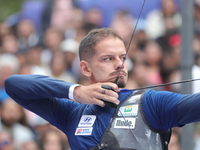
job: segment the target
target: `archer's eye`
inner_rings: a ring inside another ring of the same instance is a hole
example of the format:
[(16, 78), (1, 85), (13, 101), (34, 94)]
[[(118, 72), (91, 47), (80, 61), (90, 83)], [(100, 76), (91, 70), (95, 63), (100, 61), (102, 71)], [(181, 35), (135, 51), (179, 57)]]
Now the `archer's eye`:
[(122, 61), (126, 61), (126, 57), (125, 56), (121, 58)]
[(109, 61), (113, 60), (109, 57), (108, 57), (103, 60), (105, 61)]

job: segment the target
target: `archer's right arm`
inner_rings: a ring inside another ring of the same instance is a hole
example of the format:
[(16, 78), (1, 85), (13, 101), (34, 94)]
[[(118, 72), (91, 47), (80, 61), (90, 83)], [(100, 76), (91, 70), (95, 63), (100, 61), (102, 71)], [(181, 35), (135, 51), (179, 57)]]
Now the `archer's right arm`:
[(8, 95), (21, 106), (33, 112), (42, 117), (48, 121), (52, 123), (52, 122), (56, 122), (54, 115), (59, 113), (60, 115), (62, 112), (62, 110), (66, 110), (66, 113), (70, 113), (71, 106), (71, 102), (60, 98), (69, 98), (68, 93), (69, 95), (69, 91), (70, 87), (74, 84), (63, 81), (54, 79), (47, 76), (37, 75), (13, 75), (9, 77), (8, 77), (5, 82), (5, 88)]
[(60, 98), (74, 99), (77, 101), (81, 103), (90, 104), (94, 104), (102, 106), (105, 106), (104, 102), (101, 101), (101, 99), (112, 102), (118, 104), (119, 102), (118, 98), (118, 94), (112, 91), (113, 90), (108, 90), (107, 89), (106, 94), (102, 94), (102, 85), (108, 85), (112, 87), (115, 91), (119, 91), (119, 90), (116, 84), (107, 82), (108, 83), (98, 83), (87, 86), (76, 86), (74, 90), (70, 90), (70, 88), (75, 84), (64, 81), (54, 79), (52, 78), (47, 76), (37, 75), (15, 75), (8, 77), (5, 82), (5, 85), (6, 91), (11, 98), (12, 98), (18, 103), (23, 106), (28, 103), (32, 100), (42, 99), (49, 98), (55, 98), (53, 97)]
[(14, 75), (9, 77), (8, 77), (5, 82), (5, 85), (6, 91), (10, 97), (19, 102), (18, 100), (20, 100), (20, 103), (24, 103), (24, 101), (29, 100), (45, 98), (57, 97), (58, 98), (69, 98), (69, 96), (68, 95), (70, 86), (74, 84), (67, 82), (59, 80), (54, 79), (47, 76), (37, 75)]

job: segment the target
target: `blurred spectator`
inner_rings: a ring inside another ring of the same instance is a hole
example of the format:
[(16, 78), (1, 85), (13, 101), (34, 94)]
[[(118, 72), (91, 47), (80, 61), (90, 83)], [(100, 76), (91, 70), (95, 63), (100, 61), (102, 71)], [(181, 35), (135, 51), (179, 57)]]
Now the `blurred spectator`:
[(45, 48), (42, 53), (41, 55), (42, 59), (42, 63), (45, 64), (49, 65), (54, 53), (54, 52), (59, 51), (60, 51), (60, 44), (64, 39), (64, 33), (57, 29), (52, 27), (48, 28), (45, 32), (44, 37), (44, 44)]
[(17, 38), (12, 34), (7, 34), (9, 35), (5, 35), (2, 39), (1, 48), (2, 48), (1, 53), (5, 53), (16, 54), (19, 50), (19, 46)]
[[(143, 86), (148, 86), (146, 73), (147, 65), (145, 61), (145, 58), (144, 51), (142, 51), (139, 49), (138, 49), (135, 47), (137, 43), (136, 42), (132, 42), (129, 51), (129, 57), (130, 57), (133, 64), (133, 66), (129, 72), (128, 80), (126, 88), (131, 89), (143, 87)], [(135, 48), (132, 48), (133, 47)]]
[(0, 131), (0, 150), (15, 150), (14, 147), (14, 142), (11, 136), (10, 136), (8, 132), (4, 131)]
[(180, 65), (181, 54), (180, 56), (181, 49), (180, 47), (181, 43), (181, 39), (180, 35), (177, 30), (171, 30), (164, 35), (158, 39), (157, 40), (157, 41), (160, 45), (162, 48), (163, 52), (163, 56), (161, 62), (161, 76), (164, 83), (170, 82), (169, 79), (171, 75), (172, 74), (173, 74), (175, 70), (175, 73), (178, 68), (179, 70)]
[(146, 28), (146, 21), (144, 19), (140, 19), (139, 18), (138, 23), (136, 27), (135, 36), (134, 36), (137, 41), (137, 47), (142, 50), (144, 49), (149, 40), (148, 36), (145, 30)]
[(46, 64), (42, 62), (42, 58), (41, 57), (43, 50), (41, 46), (34, 46), (36, 47), (31, 47), (27, 53), (26, 55), (27, 61), (27, 63), (31, 65), (30, 68), (30, 72), (31, 74), (35, 74), (50, 75), (51, 70), (50, 72), (49, 68), (50, 67)]
[[(200, 75), (200, 66), (196, 65), (193, 65), (192, 70), (192, 78), (195, 79), (199, 79)], [(200, 92), (199, 86), (200, 82), (200, 81), (196, 81), (192, 83), (192, 93), (195, 93)]]
[(38, 136), (39, 138), (43, 133), (44, 132), (49, 128), (50, 124), (45, 120), (39, 116), (32, 112), (25, 109), (24, 108), (25, 115), (27, 119), (26, 119), (28, 124), (34, 132), (36, 136), (37, 141), (38, 140)]
[(199, 150), (200, 148), (200, 122), (198, 122), (193, 125), (195, 125), (194, 128), (194, 139), (195, 143), (194, 150)]
[(78, 55), (77, 55), (72, 64), (71, 72), (74, 77), (79, 81), (80, 79), (80, 82), (83, 78), (82, 79), (82, 74), (79, 68), (80, 67), (79, 64), (80, 60)]
[(161, 48), (156, 42), (152, 41), (151, 41), (147, 43), (144, 50), (144, 54), (145, 60), (147, 65), (146, 74), (148, 74), (147, 82), (151, 85), (155, 85), (160, 84), (162, 83), (162, 79), (160, 73), (160, 63), (162, 59), (163, 53), (162, 49)]
[[(67, 39), (62, 42), (60, 47), (64, 54), (66, 65), (69, 71), (70, 69), (71, 71), (72, 64), (75, 60), (75, 58), (76, 58), (78, 54), (79, 44), (78, 42), (72, 39)], [(77, 68), (78, 70), (78, 67)]]
[(37, 45), (41, 42), (40, 39), (40, 38), (37, 32), (36, 31), (34, 24), (31, 20), (25, 19), (23, 20), (22, 20), (18, 23), (17, 28), (17, 32), (19, 47), (19, 52), (22, 53), (26, 53), (30, 47), (36, 46)]
[(172, 129), (172, 132), (169, 144), (168, 149), (169, 150), (181, 150), (180, 145), (180, 134), (178, 130), (176, 129)]
[(56, 79), (62, 80), (74, 83), (76, 83), (76, 80), (67, 69), (67, 66), (68, 68), (66, 61), (65, 63), (65, 58), (62, 52), (57, 52), (56, 54), (55, 52), (51, 61), (50, 68), (51, 66), (51, 74), (50, 76)]
[[(193, 46), (195, 54), (196, 54), (200, 55), (200, 32), (195, 32), (193, 43)], [(198, 58), (199, 57), (195, 57), (198, 59), (195, 59), (195, 64), (199, 65), (200, 67), (200, 62), (197, 61), (199, 61)]]
[(5, 90), (4, 86), (4, 82), (6, 78), (18, 72), (19, 65), (18, 60), (14, 55), (10, 54), (3, 54), (1, 55), (0, 56), (0, 102), (4, 101), (4, 100), (9, 97), (8, 96)]
[(146, 19), (148, 26), (146, 26), (146, 31), (149, 38), (154, 39), (155, 39), (161, 36), (167, 32), (167, 31), (175, 28), (179, 28), (181, 25), (181, 17), (179, 12), (178, 12), (176, 4), (174, 0), (163, 0), (162, 3), (161, 10), (154, 10), (148, 14)]
[(69, 150), (69, 146), (67, 140), (66, 142), (66, 138), (64, 138), (62, 132), (61, 134), (60, 130), (54, 128), (47, 130), (42, 136), (40, 141), (41, 143), (41, 150)]
[(58, 29), (64, 32), (66, 28), (70, 22), (72, 16), (72, 12), (73, 6), (72, 0), (52, 0), (48, 2), (46, 7), (44, 11), (43, 18), (43, 23), (44, 27), (43, 30), (45, 30), (50, 27), (53, 27)]
[(138, 56), (137, 56), (140, 52), (142, 50), (139, 49), (138, 42), (136, 38), (137, 37), (134, 37), (131, 42), (128, 50), (128, 46), (127, 45), (128, 53), (129, 54), (127, 54), (129, 58), (132, 62), (133, 64), (136, 58), (137, 59)]
[(26, 126), (27, 124), (24, 112), (22, 107), (20, 106), (15, 102), (12, 99), (8, 98), (8, 99), (4, 101), (1, 105), (0, 111), (1, 117), (1, 125), (0, 129), (8, 132), (15, 142), (15, 146), (18, 150), (21, 146), (21, 144), (25, 142), (30, 140), (34, 140), (35, 137), (31, 129), (27, 126)]
[(33, 141), (28, 141), (22, 144), (22, 145), (20, 150), (40, 150), (39, 147), (38, 143), (36, 141), (32, 140)]
[[(171, 70), (168, 76), (168, 79), (166, 80), (167, 82), (165, 83), (176, 82), (181, 81), (181, 73), (179, 68), (173, 68), (175, 69)], [(165, 86), (164, 89), (169, 91), (176, 92), (181, 92), (181, 84), (172, 84), (174, 85)]]
[(111, 28), (112, 28), (117, 31), (120, 36), (121, 36), (127, 46), (129, 42), (132, 34), (133, 32), (134, 19), (131, 15), (131, 14), (125, 11), (121, 10), (120, 10), (114, 14), (116, 15), (114, 16), (111, 24)]
[(24, 0), (22, 4), (20, 13), (19, 14), (18, 21), (19, 19), (18, 23), (21, 20), (27, 19), (32, 21), (33, 22), (36, 29), (37, 33), (39, 33), (39, 35), (43, 34), (42, 20), (42, 16), (44, 9), (49, 1), (43, 0)]
[(86, 17), (86, 22), (89, 23), (94, 24), (92, 25), (97, 25), (95, 26), (99, 28), (102, 27), (103, 18), (102, 14), (101, 9), (97, 8), (91, 8), (86, 12), (86, 16), (85, 19)]
[(65, 34), (65, 38), (68, 39), (73, 39), (77, 41), (78, 42), (80, 42), (83, 37), (85, 36), (87, 31), (84, 30), (85, 20), (84, 13), (81, 9), (77, 8), (74, 8), (73, 11), (73, 16), (70, 21), (68, 25), (69, 26), (66, 26), (64, 33)]
[(147, 66), (145, 62), (141, 62), (137, 61), (139, 62), (134, 62), (134, 67), (132, 71), (131, 70), (130, 74), (128, 78), (128, 81), (126, 87), (128, 89), (132, 89), (144, 87), (148, 85), (147, 76), (146, 72)]
[[(193, 67), (192, 68), (192, 78), (194, 79), (198, 79), (200, 76), (200, 33), (196, 32), (193, 42), (193, 45), (195, 57), (195, 62)], [(192, 92), (195, 93), (200, 92), (199, 86), (200, 82), (200, 81), (196, 81), (192, 83), (192, 89), (193, 87)]]
[(8, 23), (4, 22), (0, 22), (0, 48), (2, 43), (2, 38), (5, 36), (13, 33), (12, 29), (10, 28)]
[(200, 32), (200, 1), (198, 0), (194, 0), (194, 18), (195, 24), (194, 22), (195, 28), (195, 30), (199, 32)]
[(180, 30), (174, 29), (172, 30), (170, 30), (155, 40), (162, 48), (165, 53), (171, 53), (174, 46), (175, 47), (180, 46), (181, 42), (181, 37), (179, 31)]
[(24, 64), (20, 65), (20, 66), (18, 74), (31, 74), (31, 67), (33, 67), (29, 64)]
[(101, 9), (97, 8), (90, 8), (85, 14), (85, 22), (84, 29), (85, 29), (87, 33), (91, 30), (97, 28), (101, 28), (102, 26), (103, 21), (103, 17)]

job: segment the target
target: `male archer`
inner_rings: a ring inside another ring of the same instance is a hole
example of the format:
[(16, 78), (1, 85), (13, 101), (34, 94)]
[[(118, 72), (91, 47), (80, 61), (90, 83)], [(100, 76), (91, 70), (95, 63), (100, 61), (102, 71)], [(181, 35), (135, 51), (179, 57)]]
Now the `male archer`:
[[(37, 114), (47, 120), (47, 121), (61, 130), (67, 135), (72, 150), (162, 150), (167, 150), (167, 146), (169, 141), (169, 130), (173, 127), (180, 127), (186, 124), (200, 120), (199, 110), (200, 106), (200, 94), (186, 95), (164, 91), (155, 91), (151, 90), (143, 91), (134, 91), (122, 89), (126, 85), (128, 73), (126, 60), (126, 50), (122, 39), (116, 32), (109, 28), (103, 28), (101, 29), (95, 29), (88, 33), (82, 40), (79, 47), (80, 67), (82, 74), (86, 76), (91, 84), (87, 86), (78, 85), (44, 76), (38, 75), (14, 75), (6, 79), (5, 84), (7, 93), (18, 103), (25, 108)], [(105, 100), (119, 105), (117, 108), (112, 108), (104, 104)], [(109, 86), (113, 90), (106, 90), (101, 86)]]

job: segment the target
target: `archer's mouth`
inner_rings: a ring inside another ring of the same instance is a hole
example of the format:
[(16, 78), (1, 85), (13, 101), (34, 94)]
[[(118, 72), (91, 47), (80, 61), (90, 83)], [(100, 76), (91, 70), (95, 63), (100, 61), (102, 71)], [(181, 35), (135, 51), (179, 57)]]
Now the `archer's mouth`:
[(119, 71), (121, 72), (117, 72), (111, 73), (111, 77), (112, 76), (116, 77), (127, 76), (127, 73), (124, 71)]
[(116, 74), (112, 74), (112, 77), (110, 78), (110, 82), (117, 83), (119, 79), (120, 81), (120, 79), (124, 80), (127, 74), (125, 73), (126, 74), (122, 73), (118, 74), (120, 73)]

